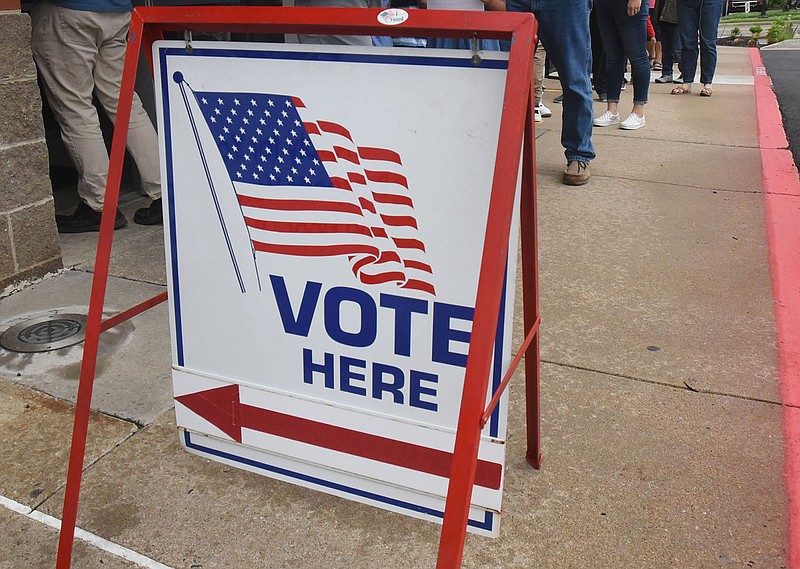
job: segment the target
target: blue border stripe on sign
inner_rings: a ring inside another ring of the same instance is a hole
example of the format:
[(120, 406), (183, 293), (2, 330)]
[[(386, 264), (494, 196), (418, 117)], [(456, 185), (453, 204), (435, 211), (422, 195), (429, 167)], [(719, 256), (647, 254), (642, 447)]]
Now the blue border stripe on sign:
[(170, 247), (172, 271), (173, 288), (170, 294), (174, 310), (175, 319), (177, 362), (178, 366), (184, 366), (184, 354), (182, 334), (182, 317), (181, 313), (178, 262), (177, 239), (175, 213), (171, 126), (170, 120), (168, 88), (169, 82), (167, 75), (166, 55), (165, 50), (161, 49), (159, 58), (161, 70), (163, 117), (165, 144), (165, 155), (167, 175), (167, 197), (169, 204)]
[[(264, 59), (310, 61), (319, 61), (376, 64), (427, 66), (472, 68), (508, 69), (508, 60), (483, 59), (479, 65), (475, 65), (469, 56), (459, 60), (452, 57), (434, 56), (373, 55), (367, 54), (306, 52), (241, 50), (213, 48), (194, 48), (190, 56), (183, 47), (162, 48), (167, 55), (174, 56), (205, 57), (231, 57), (243, 59)], [(465, 49), (465, 53), (472, 53)]]
[[(377, 494), (282, 468), (201, 445), (191, 441), (190, 431), (184, 431), (184, 440), (187, 448), (213, 456), (269, 472), (303, 481), (323, 487), (357, 496), (385, 504), (443, 519), (444, 513), (438, 510)], [(484, 521), (469, 520), (468, 525), (480, 529), (491, 531), (494, 513), (489, 511), (485, 511)]]

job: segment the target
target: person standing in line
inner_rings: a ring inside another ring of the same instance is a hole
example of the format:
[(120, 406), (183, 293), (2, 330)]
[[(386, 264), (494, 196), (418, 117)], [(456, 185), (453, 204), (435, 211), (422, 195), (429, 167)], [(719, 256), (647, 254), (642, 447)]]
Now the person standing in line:
[(683, 76), (683, 83), (672, 90), (670, 94), (677, 95), (691, 94), (691, 87), (696, 75), (699, 44), (700, 68), (701, 96), (709, 97), (713, 95), (713, 89), (712, 85), (717, 63), (717, 52), (716, 43), (718, 27), (722, 12), (722, 0), (678, 0), (678, 7), (679, 27), (682, 47), (681, 52), (681, 69)]
[[(32, 52), (43, 83), (46, 96), (61, 130), (61, 136), (79, 175), (77, 189), (81, 202), (72, 214), (55, 216), (59, 233), (74, 233), (98, 231), (104, 201), (109, 158), (93, 99), (95, 94), (111, 120), (115, 122), (132, 7), (130, 0), (47, 0), (34, 8), (32, 15)], [(144, 191), (153, 201), (149, 207), (138, 210), (133, 218), (136, 223), (148, 225), (162, 224), (160, 171), (156, 131), (138, 96), (134, 93), (126, 145), (140, 172)], [(114, 229), (128, 225), (125, 216), (117, 208)]]
[[(647, 103), (651, 70), (647, 50), (647, 23), (649, 4), (640, 0), (596, 0), (597, 15), (607, 62), (606, 70), (607, 92), (607, 111), (594, 120), (594, 126), (601, 127), (616, 125), (623, 129), (634, 130), (646, 126), (644, 108)], [(625, 120), (620, 121), (618, 108), (627, 59), (631, 62), (633, 90), (633, 109)]]
[(546, 52), (540, 41), (537, 44), (534, 56), (534, 81), (535, 115), (535, 122), (543, 122), (543, 118), (552, 117), (552, 112), (549, 108), (545, 106), (542, 100), (544, 88), (544, 79), (546, 59)]
[(597, 100), (603, 102), (607, 102), (607, 90), (605, 76), (606, 60), (599, 25), (597, 21), (597, 8), (593, 5), (590, 15), (590, 26), (592, 57), (592, 84), (594, 89), (597, 94)]
[[(352, 45), (367, 46), (373, 46), (373, 40), (371, 36), (339, 35), (315, 34), (298, 34), (298, 41), (302, 44)], [(337, 7), (360, 8), (381, 8), (381, 0), (295, 0), (294, 7)]]
[(658, 20), (661, 31), (662, 45), (662, 71), (661, 76), (655, 79), (655, 83), (673, 83), (674, 65), (677, 61), (680, 65), (680, 53), (681, 49), (680, 38), (678, 27), (677, 0), (657, 0), (656, 9), (656, 19)]
[(565, 150), (567, 165), (562, 178), (564, 184), (575, 186), (586, 184), (590, 178), (588, 164), (596, 157), (591, 139), (593, 110), (591, 80), (591, 43), (589, 29), (590, 0), (507, 0), (507, 11), (533, 12), (539, 23), (539, 37), (557, 70), (563, 91), (563, 103), (561, 143)]

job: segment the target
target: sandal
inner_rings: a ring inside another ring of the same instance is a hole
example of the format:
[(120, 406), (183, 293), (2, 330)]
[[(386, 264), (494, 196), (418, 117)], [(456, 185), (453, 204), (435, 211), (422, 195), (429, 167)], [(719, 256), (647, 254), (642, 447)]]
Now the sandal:
[(711, 97), (713, 94), (713, 90), (711, 85), (707, 84), (702, 88), (700, 92), (700, 96)]
[(671, 90), (671, 95), (683, 95), (691, 93), (691, 88), (688, 84), (679, 85)]
[(654, 62), (652, 65), (652, 70), (655, 71), (662, 71), (663, 67), (662, 68), (662, 63), (658, 62)]

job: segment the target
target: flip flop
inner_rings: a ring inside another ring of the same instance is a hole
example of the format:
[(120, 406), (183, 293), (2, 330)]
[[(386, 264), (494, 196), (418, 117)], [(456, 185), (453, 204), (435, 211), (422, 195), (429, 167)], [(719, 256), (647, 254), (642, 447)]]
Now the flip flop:
[(672, 89), (670, 93), (673, 95), (681, 95), (690, 94), (691, 92), (691, 88), (687, 85), (683, 84), (685, 85), (680, 85)]
[(711, 86), (707, 85), (702, 88), (700, 92), (700, 96), (711, 97), (713, 94), (713, 90)]
[(664, 68), (662, 68), (662, 63), (656, 62), (655, 61), (652, 65), (652, 70), (656, 71), (660, 71)]

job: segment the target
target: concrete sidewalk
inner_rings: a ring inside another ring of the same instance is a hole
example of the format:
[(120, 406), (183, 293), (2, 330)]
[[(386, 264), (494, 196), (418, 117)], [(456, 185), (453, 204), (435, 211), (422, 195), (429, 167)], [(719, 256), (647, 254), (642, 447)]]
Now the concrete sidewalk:
[[(670, 85), (651, 85), (646, 128), (641, 130), (595, 129), (596, 160), (589, 185), (573, 189), (561, 185), (560, 107), (551, 102), (557, 90), (544, 95), (555, 115), (537, 126), (543, 381), (543, 469), (535, 472), (525, 461), (523, 381), (520, 372), (512, 381), (503, 520), (499, 539), (467, 536), (465, 568), (786, 568), (787, 530), (782, 407), (780, 399), (771, 278), (764, 219), (761, 162), (749, 50), (721, 47), (714, 97), (669, 96)], [(192, 456), (180, 449), (172, 408), (169, 325), (163, 304), (103, 335), (82, 490), (78, 527), (155, 561), (174, 568), (419, 568), (435, 566), (439, 526), (275, 481)], [(0, 568), (54, 567), (58, 532), (25, 514), (28, 508), (60, 519), (81, 346), (28, 357), (0, 349), (0, 495)], [(88, 301), (96, 235), (68, 235), (61, 238), (66, 270), (0, 300), (0, 332), (30, 315), (82, 309)], [(134, 304), (166, 288), (161, 228), (131, 226), (116, 233), (107, 303), (109, 313)], [(105, 547), (77, 541), (73, 568), (135, 567)], [(147, 201), (139, 199), (122, 205), (127, 215)]]

